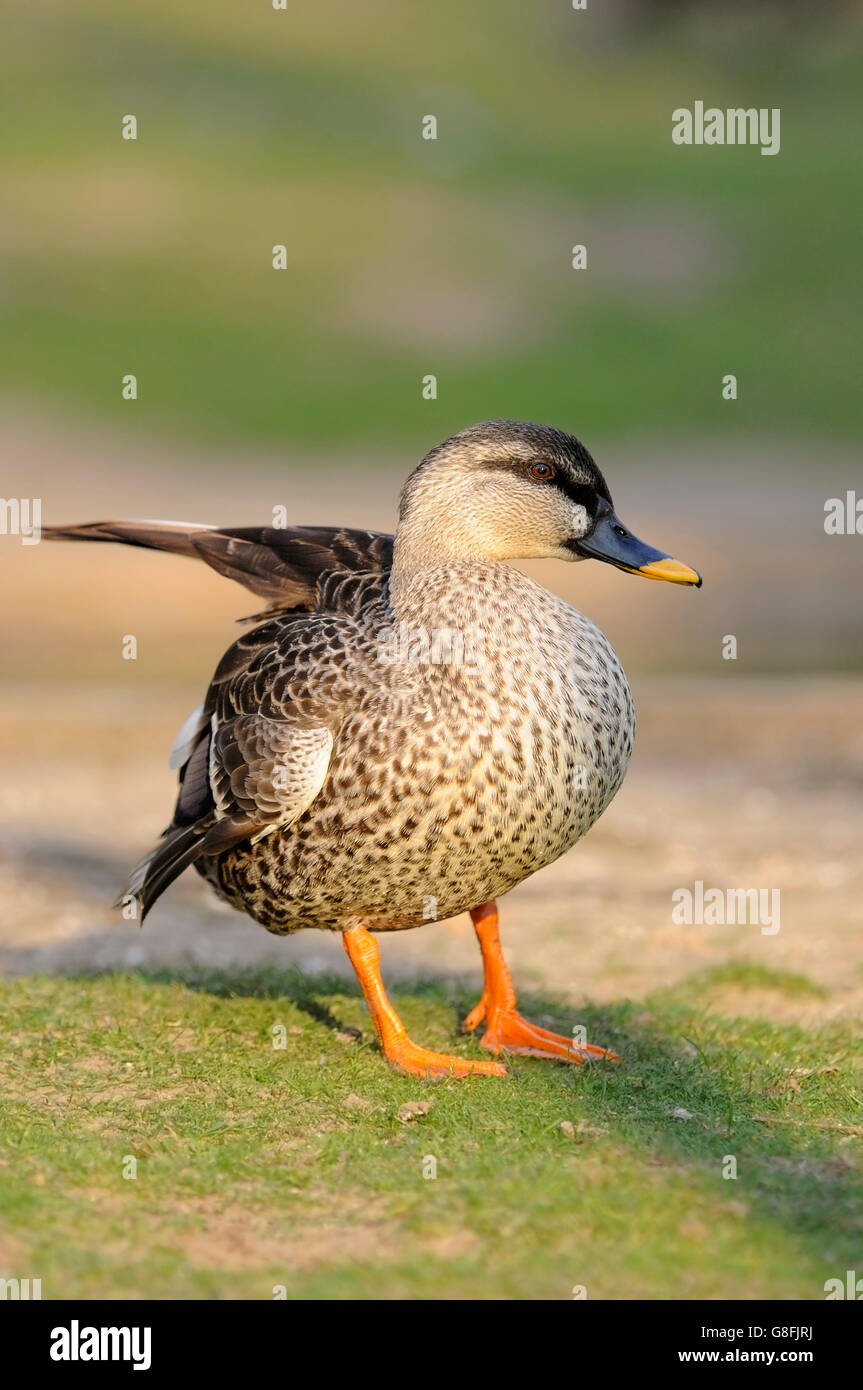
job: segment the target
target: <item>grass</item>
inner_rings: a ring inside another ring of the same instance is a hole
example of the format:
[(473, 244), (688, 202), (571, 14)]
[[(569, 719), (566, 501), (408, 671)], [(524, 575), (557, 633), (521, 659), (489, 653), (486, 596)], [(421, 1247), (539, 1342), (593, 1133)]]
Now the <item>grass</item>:
[[(291, 1298), (569, 1298), (578, 1284), (593, 1298), (823, 1298), (824, 1280), (863, 1267), (863, 1175), (860, 1089), (863, 1042), (859, 1028), (835, 1022), (816, 1033), (711, 1011), (711, 978), (703, 974), (643, 1003), (579, 1011), (591, 1037), (625, 1054), (626, 1064), (577, 1068), (516, 1058), (509, 1079), (426, 1084), (391, 1073), (378, 1054), (360, 996), (339, 980), (286, 973), (131, 974), (14, 980), (0, 986), (5, 1037), (0, 1164), (0, 1276), (42, 1277), (44, 1297), (271, 1298), (277, 1285)], [(458, 987), (423, 982), (393, 991), (412, 1036), (431, 1046), (477, 1056), (475, 1040), (457, 1036), (457, 1022), (473, 1001)], [(743, 968), (720, 971), (714, 988), (801, 995), (806, 981)], [(574, 1015), (545, 998), (524, 998), (524, 1012), (568, 1031)], [(420, 1099), (432, 1107), (412, 1122), (399, 1119), (399, 1107)], [(273, 1048), (273, 1027), (286, 1028), (286, 1049)], [(737, 1159), (737, 1179), (722, 1178), (728, 1155)], [(135, 1180), (122, 1177), (128, 1156), (138, 1161)], [(437, 1161), (436, 1179), (422, 1176), (430, 1157)]]

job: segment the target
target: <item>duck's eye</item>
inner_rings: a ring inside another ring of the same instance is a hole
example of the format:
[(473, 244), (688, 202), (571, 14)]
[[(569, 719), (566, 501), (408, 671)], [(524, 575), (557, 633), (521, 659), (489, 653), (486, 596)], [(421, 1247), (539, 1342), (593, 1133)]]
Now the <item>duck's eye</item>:
[(554, 476), (554, 471), (552, 466), (544, 462), (537, 462), (531, 465), (530, 470), (531, 475), (540, 480), (547, 480)]

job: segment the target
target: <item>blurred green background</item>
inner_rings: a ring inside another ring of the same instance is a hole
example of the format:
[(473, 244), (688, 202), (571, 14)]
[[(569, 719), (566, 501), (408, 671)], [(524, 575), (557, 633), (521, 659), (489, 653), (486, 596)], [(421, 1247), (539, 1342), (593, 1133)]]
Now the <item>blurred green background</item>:
[[(470, 420), (502, 414), (577, 424), (587, 438), (636, 429), (658, 435), (795, 433), (848, 440), (859, 425), (859, 285), (863, 54), (858, 11), (829, 5), (594, 4), (577, 14), (566, 0), (443, 0), (289, 1), (287, 11), (229, 0), (55, 2), (20, 8), (6, 22), (5, 384), (95, 416), (122, 419), (120, 368), (140, 377), (139, 423), (201, 438), (420, 448)], [(681, 149), (670, 142), (671, 110), (700, 98), (708, 104), (782, 108), (782, 152), (768, 159), (755, 148)], [(739, 374), (740, 399), (723, 403), (717, 383), (727, 370)], [(427, 371), (439, 377), (439, 400), (423, 402), (419, 382)], [(570, 246), (589, 246), (589, 273), (570, 269)], [(138, 142), (120, 139), (121, 116), (138, 117)], [(271, 270), (271, 246), (288, 246), (288, 270)], [(420, 139), (421, 116), (438, 118), (438, 141)]]

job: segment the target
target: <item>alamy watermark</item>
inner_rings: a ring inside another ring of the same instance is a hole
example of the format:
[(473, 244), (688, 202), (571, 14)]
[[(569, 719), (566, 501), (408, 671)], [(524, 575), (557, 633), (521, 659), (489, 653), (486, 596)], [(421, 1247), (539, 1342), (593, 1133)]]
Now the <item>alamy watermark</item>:
[(697, 880), (692, 888), (678, 888), (672, 892), (672, 921), (678, 925), (761, 925), (761, 935), (776, 935), (780, 929), (780, 889), (705, 888), (702, 880)]
[(483, 665), (485, 646), (484, 634), (472, 629), (447, 628), (433, 629), (412, 626), (403, 620), (398, 626), (384, 629), (380, 646), (381, 659), (388, 663), (462, 667), (469, 671), (478, 671)]
[(31, 1300), (42, 1300), (42, 1279), (26, 1277), (22, 1279), (14, 1278), (0, 1278), (0, 1300), (26, 1301)]
[(116, 1361), (131, 1362), (134, 1370), (148, 1370), (151, 1364), (151, 1327), (110, 1326), (81, 1326), (77, 1319), (73, 1319), (69, 1327), (57, 1326), (51, 1332), (50, 1358), (55, 1361)]
[(760, 145), (761, 156), (772, 156), (780, 152), (780, 108), (705, 108), (703, 101), (696, 100), (693, 109), (677, 108), (672, 113), (672, 141), (678, 145)]
[(23, 545), (37, 545), (41, 539), (41, 527), (42, 503), (40, 498), (0, 498), (0, 535), (19, 535)]
[(858, 497), (854, 490), (847, 490), (843, 499), (839, 497), (827, 499), (824, 505), (824, 530), (827, 535), (863, 535), (863, 496)]
[(863, 1277), (858, 1278), (855, 1271), (848, 1269), (845, 1273), (845, 1279), (838, 1277), (829, 1278), (823, 1285), (826, 1301), (840, 1300), (863, 1301)]

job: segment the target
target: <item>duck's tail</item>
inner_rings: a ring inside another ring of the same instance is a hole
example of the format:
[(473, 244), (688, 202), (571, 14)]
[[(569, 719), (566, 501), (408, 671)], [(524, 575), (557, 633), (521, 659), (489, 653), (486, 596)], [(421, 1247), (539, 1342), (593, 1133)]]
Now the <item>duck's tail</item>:
[(137, 899), (141, 923), (157, 899), (183, 871), (203, 856), (218, 855), (238, 843), (251, 837), (255, 828), (242, 816), (226, 816), (220, 819), (211, 812), (190, 823), (173, 824), (167, 828), (158, 844), (133, 869), (125, 887), (115, 902), (114, 907), (125, 906), (132, 898)]
[(205, 832), (195, 824), (169, 828), (157, 846), (133, 868), (127, 883), (115, 903), (115, 907), (123, 906), (131, 899), (137, 899), (141, 923), (155, 901), (176, 878), (199, 857), (202, 851)]
[(62, 526), (43, 526), (42, 533), (47, 539), (59, 539), (116, 542), (196, 557), (199, 553), (194, 544), (193, 538), (216, 528), (210, 526), (193, 523), (147, 520), (97, 522)]

